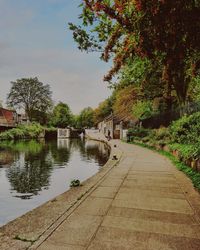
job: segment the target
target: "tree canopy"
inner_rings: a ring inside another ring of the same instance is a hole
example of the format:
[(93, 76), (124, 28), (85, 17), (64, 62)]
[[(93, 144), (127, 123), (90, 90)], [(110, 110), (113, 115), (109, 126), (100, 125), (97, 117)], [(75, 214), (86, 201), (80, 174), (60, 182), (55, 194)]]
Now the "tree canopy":
[[(95, 50), (99, 49), (103, 51), (102, 59), (106, 61), (113, 57), (113, 67), (103, 79), (110, 81), (115, 74), (125, 65), (136, 56), (143, 59), (147, 58), (154, 63), (159, 61), (162, 73), (160, 77), (162, 79), (161, 84), (166, 84), (167, 88), (167, 98), (171, 99), (171, 94), (174, 89), (180, 105), (185, 103), (187, 96), (189, 85), (193, 77), (199, 73), (200, 65), (200, 55), (199, 51), (200, 47), (200, 0), (189, 0), (185, 1), (177, 0), (83, 0), (82, 7), (83, 11), (81, 16), (83, 23), (83, 27), (70, 24), (70, 27), (73, 32), (75, 41), (79, 43), (79, 48), (83, 50)], [(90, 34), (86, 31), (91, 27)]]
[(95, 125), (102, 121), (105, 117), (109, 115), (113, 112), (113, 108), (114, 100), (115, 98), (113, 94), (112, 96), (108, 98), (104, 101), (100, 103), (99, 103), (98, 107), (94, 110), (94, 121)]
[(36, 120), (40, 119), (37, 117), (45, 116), (51, 108), (52, 106), (52, 93), (48, 84), (44, 85), (43, 83), (39, 81), (37, 77), (33, 78), (26, 78), (18, 79), (15, 81), (11, 82), (11, 88), (7, 98), (7, 104), (12, 107), (17, 108), (24, 109), (30, 121)]
[(120, 119), (125, 119), (125, 120), (134, 118), (132, 114), (132, 107), (135, 102), (136, 102), (137, 98), (138, 92), (134, 86), (132, 85), (129, 86), (118, 90), (115, 94), (115, 101), (113, 104), (113, 113)]
[(94, 112), (92, 108), (90, 107), (86, 107), (88, 108), (84, 108), (77, 117), (76, 122), (77, 123), (76, 126), (80, 128), (90, 128), (94, 126)]
[(56, 127), (64, 128), (70, 126), (72, 124), (73, 120), (73, 116), (71, 111), (68, 105), (62, 102), (60, 102), (54, 107), (52, 117), (50, 123), (52, 125)]

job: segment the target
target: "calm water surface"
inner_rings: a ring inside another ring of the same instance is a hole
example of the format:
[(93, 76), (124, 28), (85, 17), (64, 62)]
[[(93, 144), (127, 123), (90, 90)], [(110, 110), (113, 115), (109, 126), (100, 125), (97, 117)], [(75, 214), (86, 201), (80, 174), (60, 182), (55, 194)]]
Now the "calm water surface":
[(100, 142), (75, 139), (63, 139), (56, 141), (37, 141), (33, 140), (29, 141), (11, 142), (0, 142), (0, 226), (3, 225), (62, 193), (69, 189), (71, 180), (76, 179), (83, 181), (98, 172), (99, 168), (105, 164), (109, 156), (109, 150), (106, 145)]

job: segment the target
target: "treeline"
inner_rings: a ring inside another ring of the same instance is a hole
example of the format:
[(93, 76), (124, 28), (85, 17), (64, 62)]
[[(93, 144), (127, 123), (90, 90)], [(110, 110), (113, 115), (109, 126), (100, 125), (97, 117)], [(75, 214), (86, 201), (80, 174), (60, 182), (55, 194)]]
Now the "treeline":
[[(33, 78), (24, 78), (11, 82), (11, 88), (9, 92), (7, 100), (7, 104), (10, 109), (20, 109), (20, 111), (25, 112), (27, 118), (30, 123), (35, 123), (32, 127), (28, 126), (28, 130), (32, 131), (32, 128), (34, 129), (37, 137), (38, 128), (40, 131), (44, 128), (35, 124), (37, 123), (46, 127), (57, 127), (64, 128), (69, 126), (71, 127), (80, 128), (85, 127), (89, 128), (95, 126), (94, 110), (89, 107), (82, 110), (79, 115), (74, 115), (71, 110), (68, 104), (61, 102), (55, 105), (54, 104), (52, 98), (52, 92), (49, 84), (45, 84), (39, 81), (37, 77)], [(24, 136), (29, 137), (29, 131), (27, 132), (25, 127), (21, 126), (11, 133), (8, 131), (5, 135), (6, 138), (15, 137), (23, 138)]]

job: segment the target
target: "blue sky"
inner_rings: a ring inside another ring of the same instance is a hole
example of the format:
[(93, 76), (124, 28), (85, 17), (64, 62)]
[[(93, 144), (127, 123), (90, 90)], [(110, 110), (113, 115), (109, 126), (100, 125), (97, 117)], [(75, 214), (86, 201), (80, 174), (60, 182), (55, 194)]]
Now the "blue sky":
[(38, 77), (41, 82), (50, 84), (53, 94), (53, 98), (55, 102), (62, 101), (68, 103), (73, 112), (77, 113), (83, 108), (89, 106), (96, 107), (100, 101), (102, 101), (110, 95), (109, 89), (107, 88), (107, 84), (102, 81), (103, 75), (106, 73), (110, 66), (100, 61), (98, 53), (83, 53), (78, 50), (72, 38), (72, 35), (67, 26), (68, 22), (78, 23), (78, 16), (80, 12), (79, 5), (81, 0), (0, 0), (0, 17), (1, 15), (0, 29), (0, 100), (5, 100), (10, 88), (10, 82), (23, 77)]

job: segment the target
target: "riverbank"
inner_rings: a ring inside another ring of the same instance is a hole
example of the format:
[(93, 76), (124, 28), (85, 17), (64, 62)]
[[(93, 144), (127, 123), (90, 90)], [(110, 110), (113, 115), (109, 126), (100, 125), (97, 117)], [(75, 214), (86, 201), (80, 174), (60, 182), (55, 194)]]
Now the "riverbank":
[(13, 128), (6, 131), (0, 133), (0, 141), (9, 140), (13, 140), (32, 139), (51, 138), (56, 138), (57, 136), (57, 128), (51, 127), (47, 127), (43, 126), (38, 123), (32, 122), (34, 123), (18, 125), (16, 128)]
[(40, 238), (40, 237), (54, 228), (54, 226), (68, 216), (75, 207), (88, 195), (91, 189), (95, 188), (95, 186), (104, 176), (116, 163), (116, 160), (109, 160), (105, 166), (101, 169), (99, 173), (82, 183), (82, 186), (77, 188), (73, 188), (61, 195), (50, 201), (15, 220), (0, 228), (0, 249), (25, 249), (30, 246), (34, 242)]

